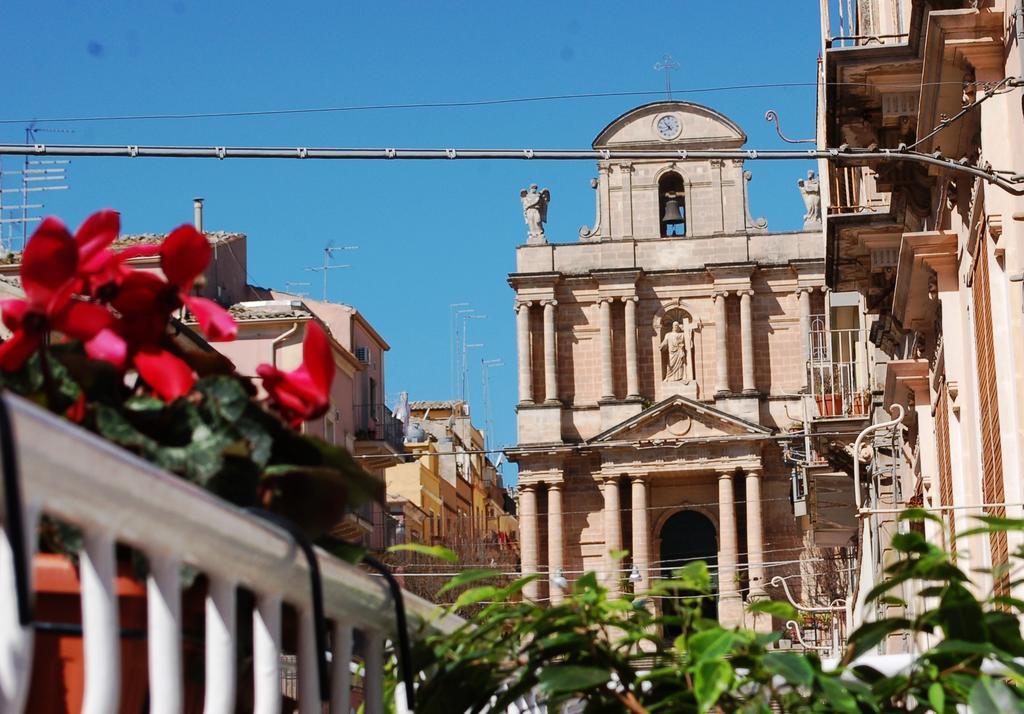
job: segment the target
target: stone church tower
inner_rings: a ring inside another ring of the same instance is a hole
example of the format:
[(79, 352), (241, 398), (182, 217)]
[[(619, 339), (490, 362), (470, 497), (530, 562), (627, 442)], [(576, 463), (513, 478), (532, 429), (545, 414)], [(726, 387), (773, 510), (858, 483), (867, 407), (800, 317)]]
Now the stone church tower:
[[(812, 313), (823, 311), (824, 251), (819, 224), (812, 222), (801, 232), (771, 233), (748, 212), (747, 188), (750, 177), (742, 161), (686, 159), (685, 149), (739, 149), (747, 138), (736, 124), (708, 107), (670, 100), (641, 106), (612, 121), (592, 143), (595, 150), (679, 149), (679, 160), (602, 160), (596, 167), (597, 226), (581, 228), (578, 242), (549, 243), (542, 225), (549, 197), (534, 187), (522, 194), (530, 237), (516, 251), (516, 270), (508, 278), (516, 294), (519, 394), (517, 447), (508, 454), (519, 465), (519, 507), (523, 572), (546, 575), (526, 594), (558, 603), (564, 587), (584, 571), (597, 570), (611, 590), (643, 592), (653, 580), (693, 559), (705, 559), (717, 577), (717, 614), (725, 624), (742, 623), (744, 599), (763, 597), (773, 575), (795, 572), (804, 545), (790, 504), (791, 477), (775, 435), (801, 418), (799, 391), (805, 386), (807, 336)], [(608, 553), (628, 549), (626, 560), (614, 561)]]

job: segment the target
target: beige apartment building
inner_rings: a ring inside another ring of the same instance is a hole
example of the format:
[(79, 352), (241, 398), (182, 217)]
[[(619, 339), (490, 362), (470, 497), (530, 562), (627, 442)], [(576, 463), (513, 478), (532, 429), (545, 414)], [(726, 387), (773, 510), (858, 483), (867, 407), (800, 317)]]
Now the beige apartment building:
[[(956, 538), (980, 514), (1022, 517), (1021, 445), (1024, 434), (1024, 342), (1021, 281), (1024, 268), (1024, 202), (1019, 196), (965, 173), (907, 162), (865, 162), (822, 167), (827, 279), (829, 287), (857, 295), (856, 311), (866, 346), (864, 366), (885, 407), (901, 406), (906, 415), (897, 434), (885, 428), (877, 433), (890, 434), (883, 449), (868, 439), (861, 470), (864, 507), (862, 525), (851, 529), (862, 550), (857, 619), (872, 618), (876, 610), (863, 605), (862, 596), (893, 557), (887, 542), (896, 529), (893, 512), (908, 505), (921, 505), (942, 516), (944, 525), (925, 524), (928, 539), (951, 550), (981, 592), (1008, 590), (1007, 553), (1021, 545), (1016, 534)], [(1004, 0), (925, 2), (917, 0), (860, 0), (844, 18), (823, 12), (819, 145), (896, 148), (902, 144), (921, 152), (936, 153), (968, 165), (1019, 174), (1024, 170), (1024, 131), (1019, 84), (1024, 67), (1020, 44), (1022, 26), (1021, 5)], [(871, 418), (875, 424), (893, 417), (879, 409)]]
[[(776, 435), (803, 420), (806, 346), (812, 317), (825, 311), (824, 251), (814, 178), (802, 183), (807, 212), (803, 231), (778, 233), (750, 215), (747, 194), (752, 177), (741, 160), (688, 160), (686, 150), (740, 148), (747, 140), (740, 127), (711, 108), (685, 102), (665, 101), (641, 106), (615, 119), (593, 140), (594, 149), (667, 149), (679, 151), (679, 159), (600, 160), (595, 181), (597, 225), (582, 228), (577, 241), (553, 242), (542, 232), (549, 196), (533, 187), (522, 194), (529, 236), (516, 250), (516, 266), (508, 281), (515, 292), (519, 387), (517, 447), (507, 452), (520, 468), (518, 491), (522, 572), (544, 574), (526, 595), (558, 602), (565, 586), (585, 571), (598, 571), (611, 591), (645, 591), (653, 579), (698, 558), (707, 561), (716, 575), (717, 614), (724, 623), (754, 625), (745, 614), (744, 602), (776, 593), (770, 578), (785, 574), (799, 590), (800, 559), (808, 550), (807, 536), (791, 505), (793, 470)], [(611, 551), (629, 550), (625, 560), (613, 560)], [(801, 196), (793, 186), (794, 213)]]

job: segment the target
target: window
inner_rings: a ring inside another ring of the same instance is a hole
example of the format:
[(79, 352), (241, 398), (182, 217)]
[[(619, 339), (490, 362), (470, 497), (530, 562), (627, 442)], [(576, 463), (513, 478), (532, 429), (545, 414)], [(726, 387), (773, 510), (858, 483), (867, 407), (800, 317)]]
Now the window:
[(659, 220), (661, 228), (661, 236), (665, 237), (674, 236), (682, 236), (686, 234), (685, 217), (685, 184), (680, 174), (670, 171), (661, 176), (658, 183), (659, 201)]

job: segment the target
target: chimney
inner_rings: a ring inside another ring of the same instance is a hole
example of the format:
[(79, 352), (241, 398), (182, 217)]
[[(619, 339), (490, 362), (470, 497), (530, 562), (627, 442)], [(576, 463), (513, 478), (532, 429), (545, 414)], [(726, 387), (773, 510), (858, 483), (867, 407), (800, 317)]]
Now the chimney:
[(204, 199), (201, 197), (197, 197), (193, 199), (194, 209), (194, 226), (201, 234), (203, 231), (203, 207)]

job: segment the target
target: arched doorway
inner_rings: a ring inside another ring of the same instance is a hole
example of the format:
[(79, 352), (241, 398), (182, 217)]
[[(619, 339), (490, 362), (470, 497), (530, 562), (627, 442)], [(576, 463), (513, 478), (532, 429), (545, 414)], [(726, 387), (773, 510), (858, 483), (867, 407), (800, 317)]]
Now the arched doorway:
[[(670, 576), (671, 572), (695, 560), (704, 560), (712, 573), (712, 595), (702, 599), (702, 616), (712, 619), (717, 619), (717, 535), (715, 525), (707, 516), (692, 510), (683, 510), (674, 514), (663, 524), (660, 534), (660, 573), (665, 577)], [(663, 600), (663, 612), (670, 615), (677, 601), (667, 598)], [(678, 628), (666, 627), (665, 637), (673, 640), (679, 633)]]

